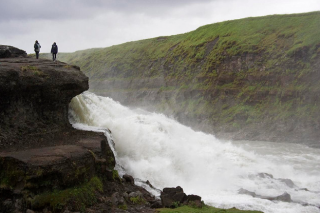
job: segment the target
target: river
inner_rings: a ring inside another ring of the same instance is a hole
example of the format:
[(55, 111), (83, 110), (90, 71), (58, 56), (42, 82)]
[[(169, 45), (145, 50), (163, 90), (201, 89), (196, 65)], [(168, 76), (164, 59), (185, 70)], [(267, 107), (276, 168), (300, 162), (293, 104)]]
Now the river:
[[(140, 180), (149, 180), (154, 187), (158, 188), (182, 186), (186, 194), (195, 194), (200, 195), (206, 204), (221, 208), (230, 208), (235, 207), (239, 209), (258, 210), (268, 213), (319, 213), (320, 199), (320, 149), (311, 148), (303, 144), (250, 141), (223, 141), (218, 139), (213, 135), (193, 130), (162, 114), (149, 112), (139, 109), (130, 109), (107, 97), (102, 97), (86, 91), (73, 99), (70, 105), (70, 120), (76, 128), (86, 129), (107, 128), (111, 130), (115, 145), (114, 150), (120, 174), (127, 173)], [(284, 193), (289, 193), (292, 202), (272, 201), (260, 197), (276, 197)], [(246, 194), (239, 194), (241, 188), (255, 193), (256, 197)], [(155, 195), (159, 195), (154, 190)]]

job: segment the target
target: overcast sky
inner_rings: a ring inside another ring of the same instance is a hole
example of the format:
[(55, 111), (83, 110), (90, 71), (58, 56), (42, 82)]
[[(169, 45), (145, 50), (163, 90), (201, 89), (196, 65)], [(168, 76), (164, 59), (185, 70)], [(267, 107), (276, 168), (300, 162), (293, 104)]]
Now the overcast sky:
[(132, 41), (161, 36), (180, 34), (194, 30), (203, 25), (224, 21), (248, 17), (278, 14), (300, 13), (314, 11), (320, 11), (320, 0), (0, 0), (0, 44), (15, 46), (33, 54), (33, 45), (36, 39), (42, 45), (41, 52), (50, 52), (52, 43), (56, 41), (60, 52), (68, 52), (97, 47), (105, 47)]

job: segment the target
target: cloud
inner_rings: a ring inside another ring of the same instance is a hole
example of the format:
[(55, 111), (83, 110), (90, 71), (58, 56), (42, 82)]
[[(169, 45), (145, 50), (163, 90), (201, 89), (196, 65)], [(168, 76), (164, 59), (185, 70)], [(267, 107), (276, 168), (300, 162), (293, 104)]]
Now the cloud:
[(1, 8), (0, 21), (14, 20), (43, 19), (56, 19), (60, 20), (71, 19), (84, 19), (91, 18), (102, 13), (111, 13), (115, 12), (124, 14), (141, 13), (153, 16), (162, 15), (169, 11), (173, 10), (178, 7), (198, 3), (203, 3), (210, 2), (210, 0), (200, 0), (196, 1), (192, 0), (151, 0), (92, 0), (39, 0), (0, 0)]
[(0, 0), (1, 9), (0, 18), (0, 40), (2, 44), (12, 45), (25, 50), (29, 53), (33, 53), (33, 42), (38, 39), (43, 48), (40, 52), (49, 52), (53, 42), (57, 42), (60, 52), (68, 52), (97, 47), (105, 47), (131, 41), (161, 36), (178, 34), (188, 32), (207, 24), (252, 16), (262, 16), (270, 14), (296, 13), (320, 10), (319, 0), (271, 0), (267, 1), (263, 0), (169, 0), (73, 0)]

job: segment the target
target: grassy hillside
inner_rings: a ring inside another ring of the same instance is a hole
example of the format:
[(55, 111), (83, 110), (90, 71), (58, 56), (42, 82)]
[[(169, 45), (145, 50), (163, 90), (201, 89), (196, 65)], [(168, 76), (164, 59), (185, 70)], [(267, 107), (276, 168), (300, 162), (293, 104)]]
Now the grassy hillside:
[(68, 54), (59, 54), (59, 60), (80, 66), (90, 79), (90, 90), (98, 94), (112, 97), (126, 104), (133, 105), (151, 104), (152, 108), (174, 115), (178, 120), (209, 132), (214, 132), (223, 136), (232, 135), (233, 138), (241, 139), (276, 140), (307, 140), (316, 141), (320, 136), (317, 129), (320, 125), (320, 113), (318, 109), (320, 86), (320, 12), (312, 12), (303, 14), (277, 15), (229, 21), (203, 26), (191, 32), (173, 36), (155, 38), (127, 43), (106, 48), (84, 50)]
[[(189, 66), (207, 57), (206, 64), (204, 71), (208, 71), (210, 66), (214, 63), (221, 63), (225, 55), (240, 55), (244, 53), (253, 53), (274, 54), (282, 56), (287, 55), (291, 56), (307, 47), (310, 52), (316, 53), (320, 51), (318, 44), (320, 44), (320, 12), (312, 12), (314, 13), (287, 15), (278, 15), (229, 21), (208, 25), (201, 27), (194, 31), (179, 35), (167, 37), (161, 37), (139, 41), (131, 42), (106, 48), (85, 50), (65, 55), (62, 60), (80, 65), (89, 76), (102, 75), (107, 67), (116, 66), (121, 72), (140, 67), (142, 62), (153, 60), (158, 60), (165, 57), (168, 62), (178, 62), (177, 67), (180, 72), (185, 67)], [(215, 47), (208, 51), (207, 44), (216, 40), (218, 41)], [(141, 75), (146, 74), (141, 72), (131, 73), (137, 75)], [(149, 74), (151, 75), (162, 74), (155, 71)], [(171, 75), (176, 75), (179, 73), (175, 72)]]

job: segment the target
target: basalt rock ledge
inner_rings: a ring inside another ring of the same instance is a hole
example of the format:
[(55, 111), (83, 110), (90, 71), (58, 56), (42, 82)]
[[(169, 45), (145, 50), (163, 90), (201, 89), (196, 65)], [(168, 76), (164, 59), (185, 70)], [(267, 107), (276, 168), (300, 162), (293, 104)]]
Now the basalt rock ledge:
[(58, 142), (64, 144), (63, 140), (57, 140), (61, 133), (63, 138), (67, 138), (69, 134), (68, 131), (73, 131), (68, 120), (68, 104), (73, 97), (88, 89), (88, 78), (80, 71), (79, 67), (43, 59), (27, 58), (25, 51), (10, 47), (5, 48), (2, 44), (0, 47), (0, 136), (0, 150), (8, 149), (13, 150), (24, 149), (30, 147), (48, 146), (49, 144)]
[[(60, 62), (55, 62), (45, 59), (38, 59), (27, 57), (26, 52), (10, 46), (0, 45), (0, 213), (44, 212), (155, 212), (149, 206), (156, 201), (154, 197), (144, 189), (122, 179), (114, 169), (115, 165), (115, 158), (109, 144), (112, 144), (103, 133), (76, 130), (70, 124), (68, 118), (68, 106), (72, 98), (88, 89), (88, 78), (80, 71), (79, 67)], [(123, 195), (132, 194), (138, 196), (133, 199), (141, 201), (140, 203), (133, 203), (127, 195), (127, 200), (123, 199)], [(115, 200), (116, 195), (121, 198)]]

